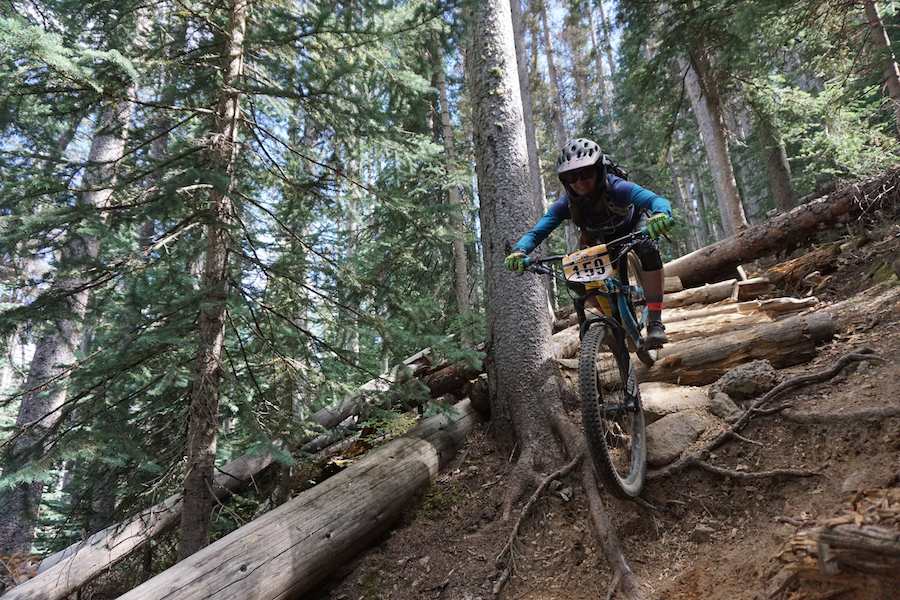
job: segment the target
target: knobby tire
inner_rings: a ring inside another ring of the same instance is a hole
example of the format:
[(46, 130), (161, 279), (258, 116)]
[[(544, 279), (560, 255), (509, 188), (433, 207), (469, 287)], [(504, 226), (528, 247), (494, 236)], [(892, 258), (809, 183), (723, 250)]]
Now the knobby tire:
[[(582, 341), (579, 362), (579, 389), (582, 406), (582, 420), (588, 447), (598, 475), (612, 494), (622, 498), (633, 498), (641, 493), (646, 472), (646, 433), (644, 416), (634, 380), (637, 411), (618, 413), (618, 417), (606, 411), (623, 403), (625, 396), (624, 392), (631, 370), (629, 358), (625, 345), (619, 341), (608, 327), (598, 324), (589, 328)], [(603, 397), (602, 371), (598, 369), (597, 359), (603, 349), (609, 351), (612, 357), (607, 363), (614, 362), (619, 380), (620, 388), (617, 395), (613, 388), (616, 382), (607, 382), (607, 397)], [(610, 442), (621, 439), (622, 423), (627, 424), (628, 450), (610, 447)], [(617, 464), (617, 459), (621, 460), (627, 454), (627, 471)]]

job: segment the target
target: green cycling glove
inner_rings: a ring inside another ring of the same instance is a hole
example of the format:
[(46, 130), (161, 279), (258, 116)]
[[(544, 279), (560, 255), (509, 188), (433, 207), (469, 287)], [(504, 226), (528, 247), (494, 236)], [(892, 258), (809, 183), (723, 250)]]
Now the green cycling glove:
[(507, 269), (521, 274), (525, 269), (525, 264), (526, 254), (520, 251), (516, 251), (506, 257), (504, 263)]
[(655, 240), (669, 231), (674, 224), (674, 219), (665, 213), (656, 213), (650, 217), (647, 223), (646, 229), (651, 238)]

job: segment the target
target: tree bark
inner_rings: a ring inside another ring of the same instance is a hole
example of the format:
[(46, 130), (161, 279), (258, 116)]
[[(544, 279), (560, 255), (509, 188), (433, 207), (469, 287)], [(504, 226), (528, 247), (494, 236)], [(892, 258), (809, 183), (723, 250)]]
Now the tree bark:
[(603, 0), (595, 0), (600, 14), (600, 19), (604, 32), (603, 41), (603, 45), (605, 49), (608, 63), (610, 78), (615, 76), (616, 69), (612, 51), (611, 38), (611, 27), (605, 10), (603, 4)]
[(527, 150), (532, 193), (534, 200), (535, 213), (539, 216), (545, 212), (545, 193), (534, 123), (533, 107), (529, 82), (528, 65), (524, 43), (524, 30), (522, 22), (522, 16), (521, 0), (510, 0), (513, 24), (520, 92), (522, 101)]
[[(548, 431), (546, 407), (560, 402), (550, 344), (551, 315), (547, 312), (540, 279), (530, 276), (517, 276), (502, 268), (506, 245), (516, 240), (527, 226), (520, 215), (527, 214), (531, 206), (526, 147), (509, 4), (508, 0), (491, 0), (479, 3), (475, 11), (474, 46), (471, 76), (474, 110), (476, 160), (479, 188), (488, 316), (488, 372), (491, 394), (491, 413), (498, 432), (514, 432), (520, 450), (516, 476), (510, 496), (517, 496), (541, 469), (547, 454), (557, 447)], [(506, 441), (512, 447), (512, 438)]]
[(874, 0), (862, 0), (869, 25), (872, 32), (872, 39), (873, 43), (882, 56), (884, 63), (884, 82), (893, 106), (897, 131), (900, 136), (900, 70), (895, 56), (891, 47), (891, 42), (886, 29), (882, 21), (876, 4)]
[(756, 119), (757, 128), (764, 151), (766, 162), (769, 188), (776, 206), (779, 212), (786, 212), (793, 208), (795, 195), (791, 180), (791, 172), (784, 142), (776, 127), (773, 116), (769, 111), (758, 103), (751, 101), (750, 105)]
[[(464, 217), (465, 205), (459, 192), (458, 186), (454, 183), (450, 186), (448, 191), (450, 204), (453, 209), (454, 236), (452, 244), (452, 249), (454, 264), (454, 287), (458, 311), (462, 316), (471, 311), (471, 304), (469, 299), (466, 249), (464, 244), (465, 232), (465, 226)], [(451, 174), (454, 170), (455, 151), (453, 140), (453, 133), (450, 121), (450, 112), (440, 39), (436, 39), (434, 45), (434, 67), (438, 86), (440, 102), (442, 135), (446, 158), (447, 172)], [(471, 340), (463, 340), (467, 345), (471, 345)]]
[(221, 357), (224, 339), (226, 301), (228, 294), (228, 229), (233, 220), (232, 192), (235, 184), (234, 176), (238, 151), (238, 133), (240, 118), (240, 98), (239, 81), (243, 71), (243, 47), (249, 0), (232, 0), (228, 38), (223, 64), (223, 85), (216, 115), (217, 135), (211, 146), (212, 163), (224, 174), (224, 188), (215, 189), (210, 195), (208, 204), (210, 221), (206, 230), (207, 246), (201, 286), (203, 299), (199, 320), (199, 335), (200, 343), (196, 375), (192, 386), (187, 448), (187, 473), (184, 484), (184, 505), (178, 556), (183, 559), (208, 544), (208, 528), (213, 501), (212, 482), (217, 439), (219, 390), (221, 371)]
[[(82, 323), (90, 296), (89, 288), (91, 264), (99, 254), (99, 239), (88, 235), (72, 234), (63, 250), (61, 265), (48, 293), (63, 296), (65, 308), (48, 326), (37, 342), (25, 385), (27, 392), (22, 398), (16, 423), (19, 436), (10, 446), (4, 458), (4, 474), (15, 472), (43, 454), (47, 436), (64, 415), (60, 409), (67, 398), (67, 371), (75, 361), (83, 339)], [(80, 200), (82, 204), (102, 208), (108, 206), (114, 191), (116, 168), (123, 155), (133, 107), (129, 102), (118, 102), (104, 107), (100, 112), (92, 141)], [(30, 551), (37, 516), (43, 490), (43, 482), (31, 481), (0, 490), (0, 555)], [(135, 92), (132, 88), (125, 94), (130, 97)]]
[(824, 197), (813, 200), (756, 226), (745, 229), (736, 235), (669, 262), (665, 267), (667, 275), (680, 277), (685, 286), (694, 286), (733, 276), (734, 270), (737, 266), (799, 242), (824, 228), (853, 219), (877, 209), (896, 210), (899, 204), (900, 167), (881, 175), (859, 183), (847, 186)]
[(599, 84), (599, 91), (603, 108), (603, 112), (606, 122), (606, 127), (608, 135), (612, 136), (615, 131), (614, 122), (610, 99), (611, 96), (610, 91), (611, 80), (607, 81), (606, 70), (603, 63), (602, 49), (598, 41), (597, 32), (594, 16), (594, 6), (589, 2), (585, 8), (588, 18), (588, 24), (590, 31), (590, 38), (597, 71), (597, 80)]
[(727, 143), (720, 99), (718, 93), (717, 85), (711, 75), (707, 57), (698, 55), (689, 60), (679, 59), (680, 68), (685, 74), (685, 85), (695, 117), (696, 117), (711, 169), (719, 207), (726, 234), (733, 235), (748, 225), (738, 189)]
[(303, 596), (334, 570), (375, 540), (402, 515), (409, 501), (432, 480), (457, 450), (477, 420), (477, 414), (466, 401), (455, 406), (452, 414), (433, 416), (409, 434), (375, 450), (345, 470), (249, 523), (120, 597), (119, 600), (202, 600), (257, 600)]

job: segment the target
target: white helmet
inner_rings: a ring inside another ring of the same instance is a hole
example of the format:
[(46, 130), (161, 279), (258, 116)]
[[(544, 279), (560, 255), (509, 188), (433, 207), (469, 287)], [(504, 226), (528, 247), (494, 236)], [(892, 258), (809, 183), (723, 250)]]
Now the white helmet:
[(599, 164), (598, 169), (598, 176), (601, 181), (605, 181), (605, 161), (602, 160), (603, 153), (599, 145), (595, 142), (586, 138), (577, 138), (566, 143), (561, 149), (556, 162), (556, 168), (558, 177), (561, 173)]

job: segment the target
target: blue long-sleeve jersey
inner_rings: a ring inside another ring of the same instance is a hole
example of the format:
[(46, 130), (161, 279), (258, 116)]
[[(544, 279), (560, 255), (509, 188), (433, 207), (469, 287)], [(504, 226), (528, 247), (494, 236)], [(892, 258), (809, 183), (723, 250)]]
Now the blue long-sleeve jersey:
[[(668, 200), (632, 182), (627, 181), (611, 174), (607, 174), (609, 203), (617, 207), (626, 208), (632, 205), (639, 210), (646, 210), (652, 213), (663, 213), (672, 216), (671, 206)], [(524, 234), (516, 243), (513, 248), (527, 254), (534, 250), (543, 240), (565, 220), (571, 218), (570, 201), (568, 195), (563, 195), (560, 199), (553, 203), (544, 215), (531, 230)]]

